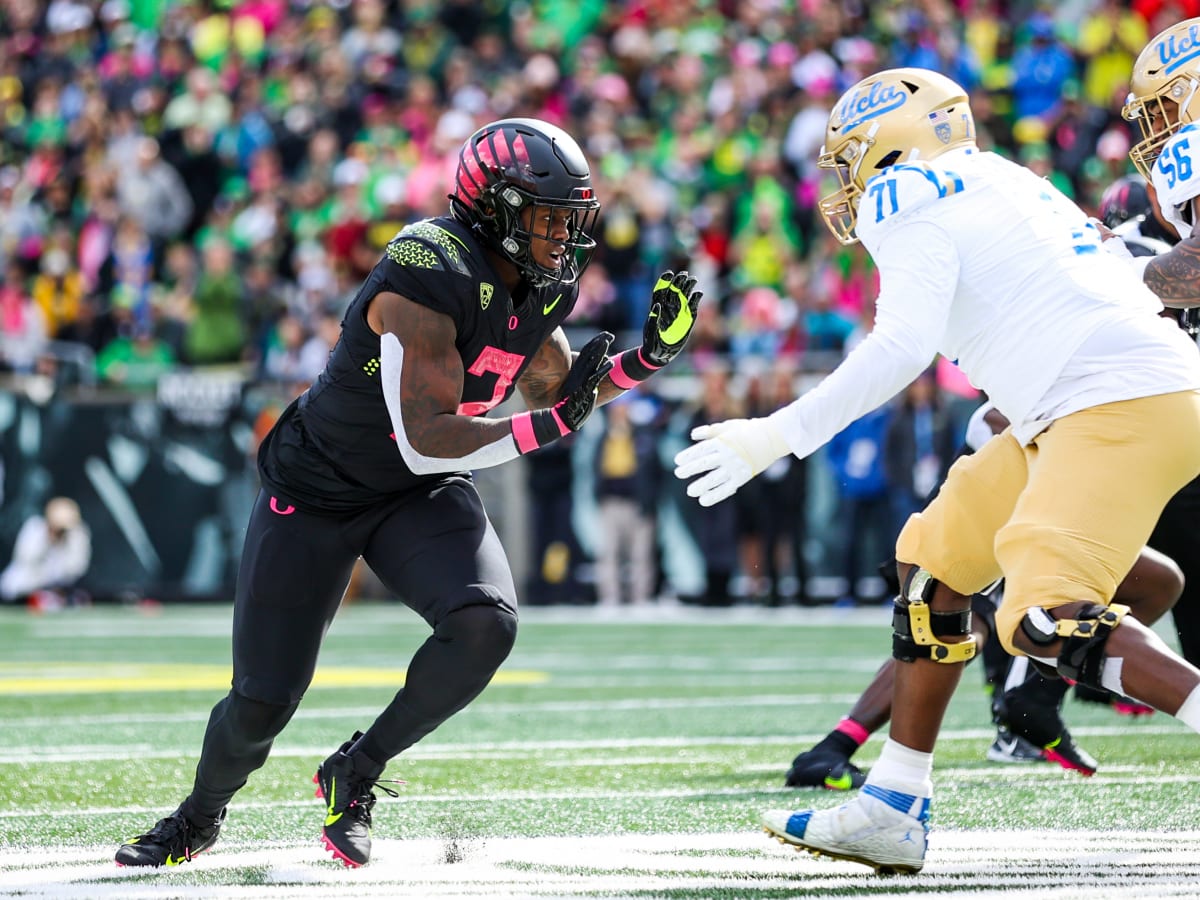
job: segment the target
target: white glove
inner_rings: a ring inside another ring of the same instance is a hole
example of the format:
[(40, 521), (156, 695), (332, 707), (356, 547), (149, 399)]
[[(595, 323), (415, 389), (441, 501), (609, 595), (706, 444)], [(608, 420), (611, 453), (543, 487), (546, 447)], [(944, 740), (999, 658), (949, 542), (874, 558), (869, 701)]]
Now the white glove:
[(740, 487), (790, 451), (776, 425), (767, 418), (736, 419), (695, 427), (690, 437), (699, 442), (679, 452), (675, 458), (675, 476), (683, 480), (703, 474), (687, 486), (688, 495), (697, 498), (701, 506), (709, 507), (733, 495)]

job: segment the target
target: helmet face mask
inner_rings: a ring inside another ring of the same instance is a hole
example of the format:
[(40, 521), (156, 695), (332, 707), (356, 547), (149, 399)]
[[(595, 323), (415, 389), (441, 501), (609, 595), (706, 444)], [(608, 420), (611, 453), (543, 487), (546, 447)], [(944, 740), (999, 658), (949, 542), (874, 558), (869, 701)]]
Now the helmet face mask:
[[(590, 171), (581, 149), (569, 135), (551, 124), (533, 119), (504, 119), (485, 126), (468, 138), (460, 152), (454, 193), (449, 196), (453, 216), (471, 228), (489, 248), (517, 267), (523, 280), (536, 288), (550, 283), (569, 284), (576, 282), (589, 261), (597, 243), (592, 237), (600, 207), (591, 185)], [(563, 248), (554, 267), (537, 260), (549, 253), (536, 242)]]
[(894, 164), (915, 159), (929, 160), (954, 147), (975, 146), (975, 127), (965, 90), (948, 78), (930, 70), (908, 68), (883, 71), (860, 81), (846, 92), (835, 106), (827, 125), (825, 142), (817, 167), (835, 173), (840, 187), (820, 200), (819, 207), (826, 224), (842, 244), (857, 242), (856, 226), (859, 203), (867, 182), (878, 172)]
[(1200, 19), (1189, 19), (1170, 27), (1154, 37), (1137, 57), (1130, 80), (1130, 92), (1122, 110), (1123, 118), (1138, 125), (1142, 138), (1128, 153), (1135, 167), (1146, 179), (1150, 178), (1150, 172), (1165, 142), (1185, 124), (1200, 121)]
[(827, 225), (842, 244), (851, 244), (857, 240), (855, 229), (858, 207), (863, 187), (870, 176), (859, 179), (863, 160), (874, 141), (869, 137), (862, 140), (854, 137), (833, 153), (828, 152), (822, 153), (818, 160), (818, 167), (832, 171), (836, 176), (839, 186), (837, 190), (823, 197), (819, 202), (819, 209)]

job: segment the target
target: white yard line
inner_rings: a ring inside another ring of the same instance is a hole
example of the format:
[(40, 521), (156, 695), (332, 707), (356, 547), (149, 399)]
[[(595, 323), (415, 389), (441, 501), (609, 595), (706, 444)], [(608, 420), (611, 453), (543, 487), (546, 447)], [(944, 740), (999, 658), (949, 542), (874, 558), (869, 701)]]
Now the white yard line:
[[(858, 697), (853, 694), (816, 696), (798, 695), (718, 696), (702, 697), (613, 700), (577, 700), (513, 702), (492, 702), (482, 700), (465, 710), (463, 715), (482, 716), (551, 712), (664, 710), (668, 709), (719, 708), (732, 705), (743, 706), (779, 707), (853, 703)], [(82, 725), (96, 725), (108, 727), (113, 725), (176, 723), (184, 721), (208, 721), (210, 711), (198, 709), (190, 712), (122, 713), (87, 715), (59, 715), (54, 718), (57, 727), (74, 727)], [(295, 716), (296, 720), (341, 718), (374, 717), (379, 713), (379, 706), (300, 709)], [(45, 727), (45, 716), (5, 719), (6, 727)]]
[[(824, 736), (819, 734), (788, 734), (739, 737), (725, 736), (706, 736), (526, 741), (431, 743), (417, 745), (404, 752), (405, 759), (481, 759), (527, 758), (532, 752), (604, 750), (603, 759), (613, 760), (612, 751), (653, 748), (729, 747), (752, 746), (802, 746)], [(173, 749), (138, 743), (130, 744), (80, 746), (74, 749), (56, 749), (43, 744), (32, 746), (9, 746), (0, 751), (0, 764), (26, 764), (34, 757), (40, 762), (74, 762), (127, 759), (134, 754), (143, 759), (160, 759), (188, 755), (198, 751), (195, 747)], [(1161, 725), (1140, 724), (1134, 730), (1127, 726), (1080, 726), (1071, 730), (1076, 737), (1131, 737), (1187, 733), (1187, 728), (1171, 720), (1165, 720)], [(272, 757), (321, 757), (329, 752), (327, 746), (290, 746), (281, 743), (272, 750)], [(996, 735), (993, 729), (958, 729), (941, 732), (938, 741), (991, 740)]]
[[(522, 608), (519, 615), (524, 625), (585, 625), (590, 628), (666, 627), (691, 626), (723, 628), (778, 626), (861, 628), (889, 631), (891, 612), (882, 605), (855, 609), (782, 607), (773, 609), (749, 606), (707, 610), (676, 606), (621, 607), (616, 609), (593, 607)], [(66, 614), (34, 620), (27, 625), (30, 633), (35, 639), (158, 637), (199, 638), (204, 639), (227, 637), (232, 619), (232, 606), (213, 606), (192, 609), (171, 606), (155, 616), (133, 611), (94, 609), (77, 616)], [(399, 628), (416, 636), (420, 633), (420, 622), (412, 612), (397, 603), (349, 608), (335, 619), (331, 632), (343, 636), (366, 635), (377, 636), (381, 628)]]
[(903, 892), (905, 897), (1003, 898), (1010, 900), (1135, 900), (1147, 897), (1195, 897), (1200, 871), (1200, 832), (1075, 832), (1058, 830), (934, 832), (925, 869), (919, 875), (880, 879), (864, 867), (795, 853), (756, 832), (712, 834), (476, 839), (449, 836), (440, 840), (376, 840), (371, 865), (351, 872), (324, 860), (316, 844), (222, 845), (183, 868), (169, 872), (117, 869), (111, 861), (112, 846), (0, 850), (0, 893), (31, 898), (261, 898), (265, 900), (305, 900), (336, 895), (369, 898), (487, 897), (496, 900), (511, 898), (607, 896), (688, 891), (693, 897), (724, 890), (751, 899), (759, 892), (789, 892), (796, 897), (879, 897)]
[[(402, 786), (399, 798), (380, 797), (380, 805), (445, 805), (535, 802), (614, 802), (628, 804), (646, 800), (776, 795), (781, 798), (779, 805), (801, 807), (830, 797), (823, 792), (812, 793), (783, 787), (665, 788), (651, 790), (623, 787), (618, 790), (581, 788), (554, 790), (493, 790), (477, 795), (459, 791), (443, 792), (422, 792), (418, 785)], [(940, 767), (935, 769), (935, 779), (951, 778), (957, 781), (977, 781), (993, 783), (999, 778), (1017, 777), (1025, 784), (1037, 782), (1053, 785), (1077, 781), (1080, 777), (1051, 764), (1032, 764), (1020, 766)], [(1092, 786), (1134, 785), (1142, 783), (1146, 774), (1140, 766), (1104, 766), (1088, 783)], [(61, 814), (78, 817), (125, 815), (152, 816), (164, 812), (159, 806), (127, 805), (63, 809)], [(601, 757), (565, 762), (556, 766), (614, 766), (663, 765), (682, 760), (665, 757), (624, 757), (607, 754)], [(253, 810), (305, 809), (313, 807), (313, 801), (306, 797), (298, 800), (238, 801), (238, 809)], [(1182, 785), (1187, 792), (1195, 784), (1192, 773), (1156, 774), (1155, 783)], [(698, 755), (683, 760), (689, 765), (727, 762), (718, 757)], [(0, 822), (26, 818), (28, 810), (0, 810)], [(773, 771), (782, 773), (781, 766), (738, 766), (744, 772)], [(52, 813), (52, 809), (44, 804), (41, 812)], [(3, 850), (0, 850), (0, 867), (3, 863)]]

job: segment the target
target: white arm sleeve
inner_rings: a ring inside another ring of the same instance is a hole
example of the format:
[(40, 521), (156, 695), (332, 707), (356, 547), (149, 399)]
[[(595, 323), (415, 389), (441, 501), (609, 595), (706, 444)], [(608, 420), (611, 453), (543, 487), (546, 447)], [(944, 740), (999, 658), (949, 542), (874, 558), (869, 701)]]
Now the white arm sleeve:
[(380, 360), (381, 366), (381, 385), (398, 448), (407, 467), (416, 475), (426, 475), (466, 471), (494, 466), (516, 458), (520, 455), (515, 439), (509, 435), (476, 450), (461, 458), (451, 459), (430, 457), (420, 454), (408, 441), (404, 427), (401, 405), (401, 375), (403, 367), (404, 351), (399, 339), (393, 333), (385, 333), (381, 338)]
[(797, 458), (808, 456), (852, 422), (893, 397), (931, 364), (943, 335), (956, 288), (959, 268), (956, 249), (942, 230), (929, 222), (911, 221), (891, 231), (872, 254), (882, 276), (874, 329), (817, 387), (770, 417)]

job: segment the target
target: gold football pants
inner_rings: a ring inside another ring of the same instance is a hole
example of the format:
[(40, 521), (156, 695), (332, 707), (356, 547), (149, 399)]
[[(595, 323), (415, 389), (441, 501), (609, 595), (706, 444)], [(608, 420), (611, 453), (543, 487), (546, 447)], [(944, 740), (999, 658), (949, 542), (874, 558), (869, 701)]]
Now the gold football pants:
[(1011, 640), (1026, 610), (1037, 605), (1047, 609), (1082, 600), (1107, 605), (1147, 540), (1165, 504), (1182, 486), (1200, 474), (1200, 391), (1186, 391), (1100, 405), (1061, 418), (1023, 448), (1008, 429), (953, 465), (939, 494), (923, 512), (911, 516), (897, 540), (897, 559), (921, 566), (953, 590), (970, 596), (1002, 576), (1005, 580), (1004, 600), (996, 615), (998, 636), (1009, 653), (1018, 653)]

